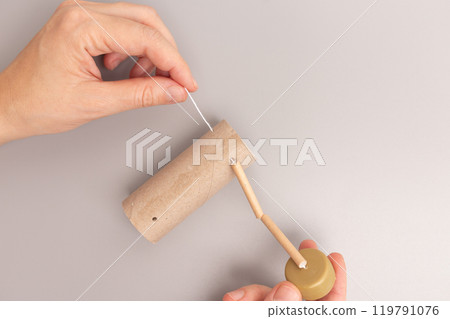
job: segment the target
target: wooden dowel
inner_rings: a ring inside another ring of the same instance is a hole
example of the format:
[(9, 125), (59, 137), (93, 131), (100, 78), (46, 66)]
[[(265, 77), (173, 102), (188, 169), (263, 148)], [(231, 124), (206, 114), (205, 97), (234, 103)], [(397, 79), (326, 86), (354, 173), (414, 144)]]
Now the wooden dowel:
[(261, 220), (292, 259), (300, 268), (305, 268), (307, 263), (306, 260), (289, 240), (284, 234), (281, 230), (273, 221), (269, 216), (264, 214), (255, 194), (240, 163), (233, 159), (231, 159), (230, 162), (231, 166), (243, 190), (256, 217)]
[(261, 218), (261, 220), (266, 226), (289, 255), (293, 259), (294, 263), (300, 267), (298, 268), (306, 268), (306, 260), (300, 253), (297, 249), (289, 240), (280, 229), (269, 216), (264, 214)]
[(234, 159), (231, 159), (231, 166), (240, 184), (255, 215), (257, 219), (261, 219), (264, 214), (260, 205), (244, 171), (240, 163), (235, 161)]

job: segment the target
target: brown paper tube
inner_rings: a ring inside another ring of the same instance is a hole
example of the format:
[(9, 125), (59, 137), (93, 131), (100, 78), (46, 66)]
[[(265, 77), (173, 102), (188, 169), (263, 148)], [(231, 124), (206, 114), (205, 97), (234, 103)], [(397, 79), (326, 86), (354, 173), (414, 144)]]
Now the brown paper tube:
[[(156, 243), (171, 230), (232, 180), (234, 174), (229, 165), (230, 157), (236, 158), (240, 161), (245, 163), (244, 167), (247, 167), (253, 163), (254, 158), (239, 136), (224, 119), (214, 127), (214, 132), (209, 131), (140, 187), (124, 200), (122, 204), (126, 215), (140, 233), (151, 242)], [(200, 150), (199, 155), (195, 159), (194, 154), (195, 149)], [(208, 140), (212, 145), (203, 145)], [(214, 154), (218, 154), (215, 159), (211, 159)], [(222, 144), (223, 151), (219, 150)], [(196, 159), (200, 160), (195, 163)]]

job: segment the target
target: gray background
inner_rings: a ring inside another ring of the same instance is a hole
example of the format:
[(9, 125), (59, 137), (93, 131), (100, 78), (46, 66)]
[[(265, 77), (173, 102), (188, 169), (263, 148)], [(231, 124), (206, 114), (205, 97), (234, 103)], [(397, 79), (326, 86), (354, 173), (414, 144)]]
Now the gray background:
[[(290, 164), (284, 168), (278, 165), (278, 149), (265, 144), (262, 153), (269, 165), (252, 167), (247, 171), (329, 251), (339, 251), (345, 256), (350, 274), (348, 298), (354, 300), (386, 300), (449, 299), (450, 149), (449, 109), (450, 49), (448, 32), (450, 25), (450, 3), (446, 1), (380, 1), (253, 127), (248, 125), (321, 54), (373, 2), (368, 0), (322, 1), (134, 1), (155, 7), (173, 33), (200, 86), (194, 96), (208, 119), (214, 124), (224, 117), (243, 136), (255, 141), (259, 138), (314, 138), (327, 164), (322, 168), (310, 162), (298, 168), (293, 163), (300, 147), (290, 147)], [(176, 106), (161, 106), (124, 113), (96, 121), (68, 133), (30, 138), (0, 146), (0, 299), (76, 299), (139, 235), (122, 212), (121, 201), (149, 177), (125, 165), (125, 140), (146, 127), (171, 136), (172, 155), (178, 154), (208, 129), (204, 124), (197, 126)], [(233, 181), (155, 246), (142, 238), (83, 296), (82, 300), (209, 300), (220, 299), (225, 292), (252, 283), (272, 285), (284, 279), (283, 270), (287, 256), (260, 223), (255, 220), (237, 182)], [(2, 1), (0, 5), (1, 52), (0, 67), (4, 69), (52, 14), (59, 0), (39, 1)], [(263, 207), (296, 244), (307, 237), (263, 191), (254, 185)], [(119, 76), (124, 76), (132, 64), (128, 62), (119, 67)], [(199, 120), (187, 101), (185, 107)]]

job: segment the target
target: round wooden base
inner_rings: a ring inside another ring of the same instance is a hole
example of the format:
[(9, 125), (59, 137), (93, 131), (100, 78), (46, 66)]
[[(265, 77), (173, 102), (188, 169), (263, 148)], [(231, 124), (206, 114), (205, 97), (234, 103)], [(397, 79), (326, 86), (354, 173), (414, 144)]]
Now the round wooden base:
[(306, 268), (299, 268), (290, 257), (285, 268), (285, 279), (295, 284), (302, 294), (302, 297), (307, 300), (317, 300), (327, 295), (335, 284), (335, 274), (333, 266), (325, 254), (316, 249), (309, 248), (300, 250), (303, 257), (307, 260), (307, 264)]

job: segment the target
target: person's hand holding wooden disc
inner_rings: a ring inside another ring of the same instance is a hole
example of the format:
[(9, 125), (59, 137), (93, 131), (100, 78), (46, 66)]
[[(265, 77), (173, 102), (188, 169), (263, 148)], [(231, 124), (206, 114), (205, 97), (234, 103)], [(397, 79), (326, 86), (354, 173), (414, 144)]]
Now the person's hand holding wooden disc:
[[(295, 285), (288, 281), (283, 281), (271, 288), (267, 286), (255, 284), (243, 287), (231, 292), (226, 293), (223, 298), (224, 301), (298, 301), (303, 300), (301, 293)], [(343, 256), (338, 253), (331, 253), (328, 257), (334, 269), (336, 276), (336, 281), (331, 291), (319, 301), (342, 301), (346, 300), (347, 281), (346, 268)], [(311, 248), (318, 249), (318, 248), (315, 242), (311, 240), (306, 240), (301, 243), (300, 248), (301, 249)]]

